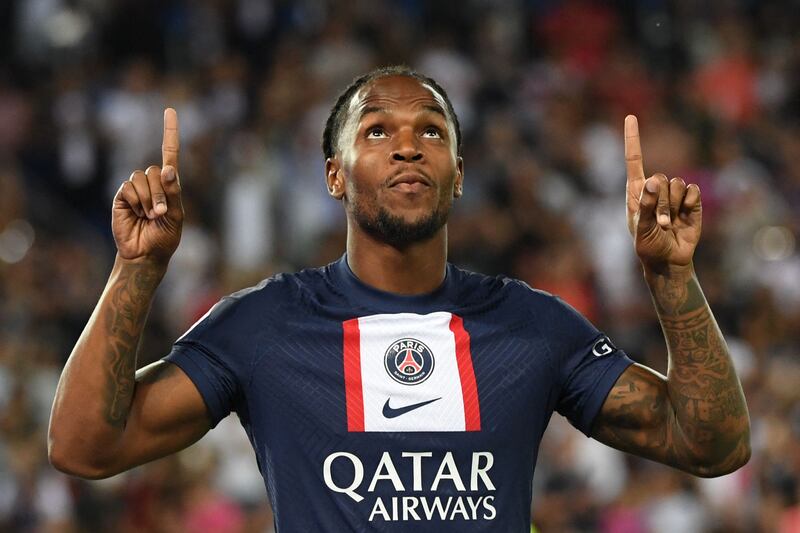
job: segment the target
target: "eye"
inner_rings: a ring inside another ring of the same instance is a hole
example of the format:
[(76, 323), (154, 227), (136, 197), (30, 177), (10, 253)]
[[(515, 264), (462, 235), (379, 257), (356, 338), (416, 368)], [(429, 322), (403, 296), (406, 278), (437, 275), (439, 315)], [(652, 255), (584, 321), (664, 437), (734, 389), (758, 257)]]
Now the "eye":
[(367, 138), (384, 138), (388, 135), (382, 127), (377, 126), (368, 129), (367, 134)]
[(442, 137), (441, 133), (439, 129), (435, 127), (427, 127), (423, 132), (423, 137), (430, 138), (440, 138)]

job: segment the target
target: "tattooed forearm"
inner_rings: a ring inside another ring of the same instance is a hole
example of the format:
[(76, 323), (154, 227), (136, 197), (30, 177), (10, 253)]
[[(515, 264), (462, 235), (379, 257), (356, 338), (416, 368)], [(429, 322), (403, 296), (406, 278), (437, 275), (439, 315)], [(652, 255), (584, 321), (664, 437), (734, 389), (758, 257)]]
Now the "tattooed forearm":
[[(672, 277), (659, 277), (650, 285), (667, 342), (669, 354), (668, 389), (678, 425), (687, 438), (687, 444), (697, 457), (708, 458), (723, 464), (742, 453), (742, 442), (749, 442), (749, 420), (744, 397), (723, 337), (703, 296), (696, 278), (690, 269)], [(683, 296), (671, 298), (676, 292)], [(675, 286), (684, 287), (676, 290)]]
[(701, 475), (717, 475), (734, 470), (746, 462), (749, 456), (749, 418), (743, 394), (725, 343), (691, 268), (648, 276), (648, 282), (667, 343), (669, 360), (667, 379), (637, 364), (624, 373), (612, 390), (595, 425), (595, 437), (611, 445)]
[[(156, 456), (133, 436), (142, 433), (140, 391), (152, 386), (146, 384), (140, 389), (134, 373), (140, 336), (156, 289), (166, 270), (166, 264), (127, 261), (117, 257), (106, 287), (64, 367), (55, 394), (48, 433), (48, 456), (55, 467), (70, 474), (93, 479), (103, 478), (140, 463), (138, 458)], [(141, 372), (140, 378), (154, 373), (155, 365), (150, 365), (150, 370)]]
[(136, 366), (136, 355), (141, 334), (149, 310), (152, 294), (160, 279), (160, 275), (147, 268), (135, 266), (125, 266), (120, 271), (118, 280), (112, 289), (110, 296), (110, 307), (105, 324), (108, 341), (108, 374), (106, 382), (105, 409), (106, 422), (116, 427), (124, 426), (134, 389), (134, 374)]

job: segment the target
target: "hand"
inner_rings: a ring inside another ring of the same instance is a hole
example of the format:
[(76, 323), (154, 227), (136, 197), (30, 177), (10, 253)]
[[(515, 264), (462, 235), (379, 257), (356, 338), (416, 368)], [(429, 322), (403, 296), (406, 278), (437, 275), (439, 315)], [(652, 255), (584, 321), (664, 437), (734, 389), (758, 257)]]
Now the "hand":
[(119, 256), (126, 260), (150, 260), (165, 265), (179, 244), (184, 216), (181, 198), (181, 189), (178, 176), (178, 162), (179, 140), (177, 114), (173, 108), (167, 108), (164, 113), (164, 126), (162, 150), (162, 168), (152, 164), (145, 171), (137, 170), (132, 173), (129, 180), (123, 183), (114, 198), (112, 212), (112, 230)]
[(656, 270), (671, 266), (686, 266), (691, 264), (694, 251), (700, 238), (702, 221), (702, 209), (699, 187), (694, 184), (686, 185), (683, 179), (676, 177), (669, 181), (664, 174), (658, 173), (645, 180), (643, 166), (637, 117), (630, 115), (625, 118), (624, 134), (627, 181), (626, 185), (627, 199), (627, 223), (634, 240), (636, 253), (645, 267)]

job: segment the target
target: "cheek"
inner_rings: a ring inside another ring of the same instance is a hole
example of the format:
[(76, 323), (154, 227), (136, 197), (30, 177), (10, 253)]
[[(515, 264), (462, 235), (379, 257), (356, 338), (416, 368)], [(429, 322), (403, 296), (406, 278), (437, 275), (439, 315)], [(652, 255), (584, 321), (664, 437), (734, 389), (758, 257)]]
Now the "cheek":
[(458, 175), (458, 170), (457, 163), (449, 153), (438, 160), (437, 174), (442, 177), (442, 186), (446, 189), (452, 189)]
[(382, 167), (380, 158), (374, 154), (367, 153), (360, 153), (352, 165), (347, 169), (348, 183), (352, 190), (363, 194), (370, 192), (374, 196), (376, 190), (382, 186), (384, 170)]

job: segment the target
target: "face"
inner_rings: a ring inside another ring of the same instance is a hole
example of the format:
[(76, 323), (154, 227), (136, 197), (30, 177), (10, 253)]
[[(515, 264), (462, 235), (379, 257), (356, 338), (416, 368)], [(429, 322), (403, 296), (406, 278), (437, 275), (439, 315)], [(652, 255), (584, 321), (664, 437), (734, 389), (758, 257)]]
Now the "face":
[(327, 181), (331, 195), (344, 201), (349, 221), (380, 240), (401, 247), (433, 237), (445, 224), (454, 198), (461, 195), (463, 163), (456, 153), (455, 129), (448, 117), (444, 100), (438, 93), (414, 78), (403, 76), (390, 76), (375, 80), (358, 90), (349, 104), (347, 121), (342, 129), (335, 157), (326, 161)]

